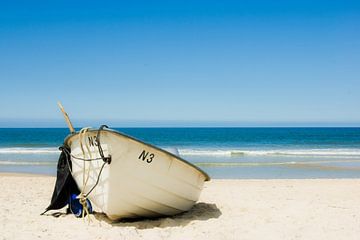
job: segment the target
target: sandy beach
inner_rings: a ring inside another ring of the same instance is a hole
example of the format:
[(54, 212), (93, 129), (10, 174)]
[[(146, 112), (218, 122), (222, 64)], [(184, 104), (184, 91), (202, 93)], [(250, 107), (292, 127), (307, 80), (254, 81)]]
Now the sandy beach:
[(54, 177), (34, 175), (8, 174), (2, 173), (0, 177), (0, 219), (1, 239), (130, 239), (301, 239), (359, 239), (360, 229), (360, 179), (312, 180), (212, 180), (206, 184), (199, 201), (190, 211), (176, 216), (157, 219), (129, 221), (110, 222), (102, 213), (96, 213), (91, 216), (91, 223), (65, 214), (65, 209), (43, 216), (39, 215), (49, 203), (55, 181)]

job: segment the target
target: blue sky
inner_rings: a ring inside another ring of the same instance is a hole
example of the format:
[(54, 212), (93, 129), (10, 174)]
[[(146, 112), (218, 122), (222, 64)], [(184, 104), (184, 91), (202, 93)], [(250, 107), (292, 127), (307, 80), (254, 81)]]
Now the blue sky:
[(0, 107), (0, 127), (43, 126), (65, 126), (56, 102), (60, 100), (77, 126), (90, 125), (96, 126), (102, 123), (119, 126), (317, 126), (360, 125), (360, 4), (354, 1), (92, 1), (0, 1), (0, 78), (1, 84)]

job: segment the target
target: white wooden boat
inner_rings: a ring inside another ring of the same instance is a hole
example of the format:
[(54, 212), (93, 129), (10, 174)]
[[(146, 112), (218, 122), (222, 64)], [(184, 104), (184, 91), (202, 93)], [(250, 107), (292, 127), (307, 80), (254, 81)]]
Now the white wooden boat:
[[(177, 214), (188, 210), (196, 203), (202, 190), (204, 182), (210, 179), (208, 175), (197, 167), (176, 155), (116, 131), (108, 129), (99, 130), (95, 129), (89, 129), (78, 133), (72, 133), (65, 140), (65, 145), (71, 149), (72, 174), (80, 190), (85, 194), (91, 192), (88, 196), (92, 203), (111, 219), (142, 217), (152, 217)], [(110, 164), (104, 162), (100, 154), (98, 139), (104, 156), (111, 160)], [(79, 159), (98, 159), (90, 161), (84, 161)]]

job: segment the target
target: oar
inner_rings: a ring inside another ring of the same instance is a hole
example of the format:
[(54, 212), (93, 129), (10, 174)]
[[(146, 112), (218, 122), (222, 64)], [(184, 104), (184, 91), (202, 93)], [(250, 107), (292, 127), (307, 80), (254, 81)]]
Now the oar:
[(65, 111), (64, 108), (60, 102), (58, 102), (58, 105), (63, 114), (63, 115), (68, 126), (71, 133), (75, 133), (74, 127), (73, 126), (70, 120), (68, 115)]

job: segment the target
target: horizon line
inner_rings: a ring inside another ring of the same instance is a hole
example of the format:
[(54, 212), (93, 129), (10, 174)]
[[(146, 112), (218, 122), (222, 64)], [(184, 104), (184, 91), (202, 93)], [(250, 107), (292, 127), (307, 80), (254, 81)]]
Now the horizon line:
[[(105, 124), (114, 128), (192, 128), (190, 127), (199, 128), (230, 128), (243, 127), (247, 128), (258, 127), (260, 128), (265, 127), (342, 127), (360, 127), (360, 121), (328, 121), (324, 120), (312, 121), (271, 121), (231, 120), (128, 120), (115, 120), (106, 119), (108, 120), (92, 119), (88, 120), (82, 119), (74, 119), (73, 123), (76, 122), (73, 127), (78, 128), (89, 126), (98, 126)], [(60, 118), (54, 119), (0, 119), (0, 128), (68, 128), (64, 120)]]

